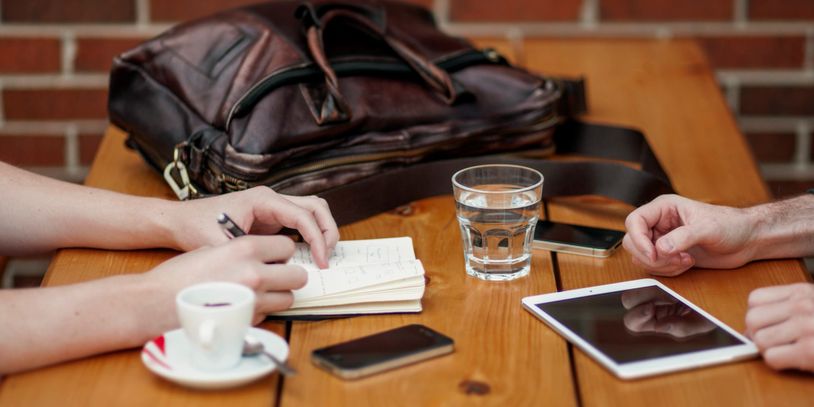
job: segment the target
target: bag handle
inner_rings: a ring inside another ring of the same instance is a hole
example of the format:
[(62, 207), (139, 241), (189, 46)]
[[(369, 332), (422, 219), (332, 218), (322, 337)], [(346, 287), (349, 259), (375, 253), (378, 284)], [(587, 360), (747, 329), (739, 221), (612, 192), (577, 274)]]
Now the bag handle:
[(636, 206), (643, 204), (662, 194), (673, 193), (673, 188), (667, 176), (640, 131), (633, 129), (571, 121), (558, 126), (554, 136), (557, 141), (557, 153), (637, 162), (641, 164), (641, 171), (620, 163), (596, 161), (563, 161), (525, 158), (504, 154), (481, 156), (425, 162), (387, 171), (340, 186), (318, 194), (329, 202), (334, 218), (339, 225), (345, 225), (423, 198), (451, 194), (451, 176), (458, 170), (475, 165), (492, 164), (512, 164), (526, 166), (540, 171), (545, 177), (542, 195), (544, 199), (563, 196), (600, 195)]
[(323, 73), (328, 93), (319, 110), (318, 125), (329, 124), (349, 120), (352, 116), (351, 109), (340, 92), (338, 78), (330, 64), (325, 52), (324, 41), (324, 32), (327, 25), (338, 18), (350, 19), (384, 41), (446, 104), (453, 104), (464, 91), (459, 84), (455, 83), (448, 73), (402, 41), (387, 33), (385, 29), (375, 22), (362, 11), (351, 7), (335, 7), (329, 8), (320, 16), (313, 6), (306, 4), (298, 9), (296, 13), (305, 26), (308, 47), (314, 61)]

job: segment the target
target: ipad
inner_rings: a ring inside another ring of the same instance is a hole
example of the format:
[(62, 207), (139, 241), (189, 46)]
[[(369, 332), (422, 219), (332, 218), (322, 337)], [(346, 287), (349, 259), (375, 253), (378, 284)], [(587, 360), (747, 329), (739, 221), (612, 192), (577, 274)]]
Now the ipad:
[(756, 346), (745, 337), (652, 278), (631, 281), (527, 297), (522, 300), (524, 308), (536, 316), (622, 379), (631, 379), (751, 358), (759, 354)]

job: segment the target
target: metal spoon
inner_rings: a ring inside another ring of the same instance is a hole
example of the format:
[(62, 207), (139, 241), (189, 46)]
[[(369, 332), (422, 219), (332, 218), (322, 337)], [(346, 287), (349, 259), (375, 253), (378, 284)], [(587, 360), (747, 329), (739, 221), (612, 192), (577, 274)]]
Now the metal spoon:
[(293, 376), (298, 372), (286, 363), (282, 361), (266, 350), (262, 342), (253, 336), (247, 335), (244, 340), (242, 355), (245, 356), (254, 356), (262, 353), (270, 359), (277, 367), (282, 374), (286, 376)]

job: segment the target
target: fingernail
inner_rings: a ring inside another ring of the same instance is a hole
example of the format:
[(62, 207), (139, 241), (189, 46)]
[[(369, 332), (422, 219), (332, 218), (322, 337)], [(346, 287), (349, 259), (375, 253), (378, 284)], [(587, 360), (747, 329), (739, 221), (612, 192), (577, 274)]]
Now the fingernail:
[(674, 250), (674, 246), (672, 242), (669, 238), (664, 238), (660, 240), (659, 240), (658, 244), (662, 250), (662, 251), (666, 253), (670, 253)]

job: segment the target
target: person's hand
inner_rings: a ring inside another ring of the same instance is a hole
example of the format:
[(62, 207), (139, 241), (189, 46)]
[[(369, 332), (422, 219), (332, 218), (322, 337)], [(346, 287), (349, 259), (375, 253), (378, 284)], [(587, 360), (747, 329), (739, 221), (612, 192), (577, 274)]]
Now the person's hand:
[(634, 264), (640, 265), (652, 274), (664, 276), (675, 276), (694, 266), (709, 268), (732, 268), (740, 266), (753, 259), (754, 248), (751, 244), (753, 228), (745, 210), (741, 209), (707, 204), (695, 201), (675, 195), (663, 195), (633, 211), (625, 221), (627, 232), (623, 241), (623, 246), (632, 256)]
[(679, 302), (661, 290), (655, 287), (647, 287), (639, 289), (626, 291), (621, 297), (622, 304), (627, 311), (623, 318), (623, 323), (628, 330), (635, 333), (656, 333), (667, 334), (676, 338), (684, 338), (708, 332), (714, 329), (715, 325), (689, 307)]
[(338, 229), (325, 200), (314, 196), (301, 197), (278, 194), (267, 187), (256, 187), (245, 191), (236, 192), (208, 198), (177, 203), (173, 215), (177, 222), (173, 232), (174, 239), (177, 243), (177, 248), (187, 251), (196, 249), (201, 246), (212, 245), (224, 242), (228, 239), (215, 221), (220, 213), (226, 213), (246, 232), (252, 234), (274, 234), (284, 227), (296, 229), (310, 245), (313, 257), (318, 266), (327, 268), (330, 252), (339, 239)]
[(796, 369), (814, 371), (814, 284), (806, 283), (759, 288), (753, 291), (749, 297), (749, 309), (746, 315), (746, 334), (755, 342), (767, 364), (774, 369)]
[[(156, 293), (149, 301), (156, 307), (157, 312), (172, 315), (168, 325), (177, 325), (173, 312), (175, 308), (174, 297), (180, 290), (193, 284), (212, 281), (223, 281), (239, 283), (252, 289), (256, 292), (255, 324), (261, 321), (271, 312), (287, 309), (293, 302), (292, 290), (303, 287), (307, 281), (307, 273), (300, 266), (283, 264), (293, 255), (295, 248), (293, 241), (285, 236), (244, 236), (214, 247), (204, 247), (175, 257), (163, 263), (144, 275), (155, 289)], [(164, 326), (164, 330), (173, 326)]]

